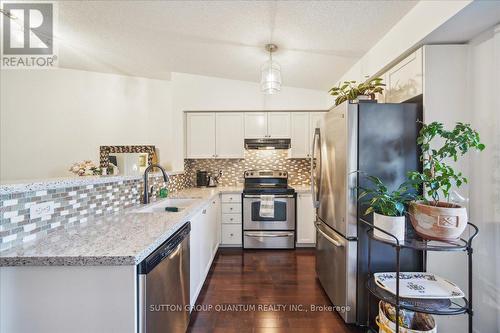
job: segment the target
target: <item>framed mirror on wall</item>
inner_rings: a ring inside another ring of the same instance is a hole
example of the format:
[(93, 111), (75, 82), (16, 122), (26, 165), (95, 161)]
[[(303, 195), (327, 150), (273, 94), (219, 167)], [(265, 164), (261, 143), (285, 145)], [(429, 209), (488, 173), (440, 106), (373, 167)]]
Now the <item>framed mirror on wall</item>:
[(157, 164), (157, 157), (156, 150), (154, 145), (125, 145), (123, 146), (100, 146), (100, 167), (107, 170), (107, 174), (130, 176), (143, 174), (145, 169), (151, 164)]

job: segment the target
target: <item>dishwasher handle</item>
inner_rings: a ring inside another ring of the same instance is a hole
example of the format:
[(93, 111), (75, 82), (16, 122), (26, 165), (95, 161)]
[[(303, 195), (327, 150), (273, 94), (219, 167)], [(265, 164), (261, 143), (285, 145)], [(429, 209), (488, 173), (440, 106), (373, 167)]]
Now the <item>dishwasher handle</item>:
[(190, 222), (186, 222), (177, 232), (170, 237), (163, 243), (151, 254), (138, 265), (138, 274), (147, 274), (151, 271), (164, 260), (168, 258), (171, 253), (175, 251), (186, 237), (189, 237), (189, 235), (191, 228)]

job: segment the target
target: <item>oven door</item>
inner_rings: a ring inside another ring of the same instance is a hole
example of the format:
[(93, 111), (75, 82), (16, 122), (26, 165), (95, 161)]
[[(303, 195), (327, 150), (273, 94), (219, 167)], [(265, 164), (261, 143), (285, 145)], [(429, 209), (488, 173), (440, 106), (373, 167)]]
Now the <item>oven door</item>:
[(259, 195), (244, 195), (243, 200), (243, 230), (295, 230), (295, 195), (276, 195), (274, 202), (274, 217), (260, 217), (260, 208), (261, 200)]

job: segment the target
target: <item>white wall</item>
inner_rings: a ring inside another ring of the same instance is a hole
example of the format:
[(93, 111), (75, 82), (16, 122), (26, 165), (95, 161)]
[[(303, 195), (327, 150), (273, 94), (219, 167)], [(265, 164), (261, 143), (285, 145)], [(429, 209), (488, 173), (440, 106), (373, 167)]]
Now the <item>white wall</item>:
[(470, 63), (469, 67), (470, 97), (470, 110), (471, 124), (480, 132), (482, 141), (488, 146), (482, 153), (471, 155), (470, 197), (469, 210), (470, 220), (480, 228), (480, 233), (475, 243), (474, 264), (475, 279), (474, 283), (475, 293), (474, 299), (475, 305), (474, 331), (482, 333), (500, 332), (500, 93), (500, 25), (495, 29), (491, 29), (473, 39), (470, 43)]
[[(183, 124), (183, 112), (197, 110), (205, 111), (264, 110), (325, 110), (328, 106), (328, 97), (327, 92), (307, 89), (283, 87), (280, 93), (275, 95), (264, 95), (261, 91), (258, 83), (217, 78), (180, 73), (172, 73), (171, 79), (173, 90), (173, 120), (175, 124)], [(174, 169), (179, 170), (183, 169), (184, 148), (184, 126), (175, 126), (175, 152), (173, 165)]]
[(262, 94), (258, 83), (177, 73), (173, 73), (171, 81), (165, 81), (67, 69), (50, 70), (1, 70), (0, 108), (1, 132), (0, 177), (1, 181), (58, 177), (70, 175), (67, 170), (73, 162), (89, 159), (98, 162), (98, 146), (103, 145), (129, 145), (154, 144), (159, 150), (160, 163), (170, 170), (183, 170), (184, 146), (183, 110), (325, 110), (328, 104), (326, 92), (306, 89), (283, 87), (279, 94), (271, 96)]
[(90, 159), (98, 163), (99, 145), (121, 145), (154, 144), (159, 148), (160, 158), (171, 156), (171, 86), (168, 81), (164, 81), (65, 69), (53, 70), (1, 70), (1, 99), (0, 112), (1, 134), (0, 177), (2, 181), (9, 180), (57, 177), (68, 175), (67, 169), (73, 162)]
[(433, 31), (452, 17), (473, 1), (467, 0), (465, 1), (421, 1), (414, 7), (381, 39), (353, 66), (343, 75), (340, 81), (347, 80), (362, 80), (367, 76), (371, 76), (376, 74), (386, 68), (395, 61), (402, 58), (407, 52), (418, 47), (420, 42)]
[[(468, 45), (426, 46), (426, 63), (424, 67), (425, 84), (424, 89), (424, 109), (426, 122), (439, 121), (450, 127), (458, 121), (468, 122), (481, 134), (481, 140), (488, 146), (484, 152), (469, 152), (464, 159), (457, 163), (458, 167), (469, 179), (469, 185), (461, 188), (458, 193), (469, 199), (467, 206), (470, 221), (478, 226), (480, 230), (479, 236), (473, 241), (474, 253), (473, 265), (474, 283), (473, 288), (474, 332), (485, 333), (500, 332), (500, 111), (499, 83), (500, 75), (500, 28), (495, 32), (493, 28), (472, 40)], [(465, 253), (448, 253), (430, 252), (428, 258), (428, 270), (456, 283), (467, 293), (467, 257)], [(443, 332), (467, 333), (467, 316), (437, 317), (438, 329)], [(434, 63), (440, 66), (432, 65), (432, 59), (438, 59)], [(432, 105), (432, 109), (425, 106)]]

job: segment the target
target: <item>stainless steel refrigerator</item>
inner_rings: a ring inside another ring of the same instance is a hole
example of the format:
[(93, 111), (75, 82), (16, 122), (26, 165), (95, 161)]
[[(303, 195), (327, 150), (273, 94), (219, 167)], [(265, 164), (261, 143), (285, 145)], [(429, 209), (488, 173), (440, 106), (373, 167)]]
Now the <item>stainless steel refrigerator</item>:
[[(340, 307), (339, 312), (346, 323), (367, 324), (368, 295), (366, 290), (368, 241), (366, 230), (358, 220), (363, 214), (365, 207), (358, 203), (358, 186), (363, 186), (366, 180), (355, 171), (359, 171), (379, 177), (391, 187), (397, 187), (405, 178), (407, 171), (420, 169), (419, 154), (416, 143), (422, 111), (421, 104), (415, 103), (385, 104), (368, 101), (353, 104), (346, 102), (332, 109), (325, 114), (314, 134), (311, 167), (311, 179), (314, 204), (316, 208), (316, 219), (315, 223), (317, 232), (316, 257), (316, 271), (320, 282), (333, 304)], [(386, 245), (379, 245), (372, 241), (372, 271), (394, 271), (394, 251)], [(420, 271), (422, 267), (422, 258), (418, 252), (409, 251), (402, 256), (402, 266), (405, 270)], [(376, 312), (376, 300), (372, 300), (371, 305)]]

